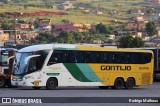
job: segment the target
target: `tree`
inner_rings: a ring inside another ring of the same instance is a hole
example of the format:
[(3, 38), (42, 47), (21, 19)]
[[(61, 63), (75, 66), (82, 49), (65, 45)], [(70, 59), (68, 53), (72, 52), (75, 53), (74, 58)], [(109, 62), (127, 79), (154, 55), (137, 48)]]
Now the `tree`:
[(2, 0), (3, 3), (8, 4), (9, 1), (7, 0)]
[(83, 43), (83, 40), (85, 36), (81, 33), (77, 32), (74, 32), (74, 38), (76, 43)]
[(106, 34), (106, 26), (103, 24), (101, 23), (96, 25), (96, 30), (100, 33)]
[(144, 46), (144, 42), (143, 42), (142, 38), (138, 37), (135, 37), (133, 41), (133, 47), (140, 47)]
[(120, 37), (118, 44), (119, 42), (119, 47), (122, 48), (129, 48), (140, 47), (144, 46), (144, 43), (142, 39), (138, 37), (133, 38), (132, 36), (128, 35), (125, 36), (121, 38)]
[(153, 36), (156, 32), (156, 30), (157, 26), (155, 22), (149, 22), (146, 24), (146, 28), (145, 29), (147, 33), (149, 36)]
[(114, 31), (114, 27), (112, 26), (107, 26), (101, 23), (96, 25), (96, 29), (99, 33), (106, 34), (112, 34)]
[(40, 35), (31, 41), (33, 44), (44, 44), (54, 42), (56, 41), (55, 35), (51, 34), (43, 33), (43, 32), (38, 34)]
[(62, 19), (62, 22), (66, 24), (70, 24), (71, 22), (70, 21), (66, 19)]
[(87, 39), (86, 43), (94, 43), (96, 41), (100, 41), (104, 42), (105, 40), (105, 36), (101, 34), (93, 34), (86, 37), (86, 41)]
[(14, 30), (15, 25), (14, 24), (13, 20), (11, 20), (5, 17), (6, 18), (0, 18), (0, 29), (7, 30)]
[(59, 42), (57, 43), (75, 43), (74, 32), (75, 31), (63, 31), (61, 32), (60, 32), (59, 36), (57, 41)]
[(132, 47), (132, 43), (134, 38), (132, 36), (128, 35), (127, 35), (124, 37), (120, 38), (119, 42), (117, 43), (119, 43), (119, 47), (122, 48), (128, 48)]

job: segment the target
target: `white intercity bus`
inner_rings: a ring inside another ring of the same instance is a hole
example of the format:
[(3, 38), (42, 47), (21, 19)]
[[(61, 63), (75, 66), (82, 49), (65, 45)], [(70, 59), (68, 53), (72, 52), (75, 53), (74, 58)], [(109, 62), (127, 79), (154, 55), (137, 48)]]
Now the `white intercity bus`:
[(36, 45), (27, 47), (22, 49), (17, 52), (14, 62), (12, 73), (11, 81), (13, 85), (20, 86), (29, 86), (38, 89), (45, 86), (48, 89), (54, 89), (59, 86), (97, 86), (104, 89), (105, 88), (112, 87), (116, 89), (121, 89), (123, 88), (130, 89), (136, 86), (144, 85), (148, 85), (152, 84), (153, 78), (153, 64), (154, 60), (153, 52), (149, 50), (133, 50), (125, 49), (109, 48), (97, 46), (88, 45), (66, 44), (43, 44), (41, 45)]

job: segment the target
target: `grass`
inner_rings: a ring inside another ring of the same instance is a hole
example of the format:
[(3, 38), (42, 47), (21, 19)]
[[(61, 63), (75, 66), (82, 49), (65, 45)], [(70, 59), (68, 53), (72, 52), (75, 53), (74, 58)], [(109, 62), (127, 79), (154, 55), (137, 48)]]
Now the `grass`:
[[(62, 18), (63, 19), (66, 19), (70, 21), (70, 22), (77, 23), (84, 23), (97, 24), (103, 22), (104, 24), (106, 19), (107, 21), (107, 17), (105, 16), (99, 16), (91, 14), (85, 14), (74, 12), (66, 12), (70, 15), (64, 15), (52, 16), (48, 16), (38, 17), (41, 18), (50, 18), (52, 22), (52, 24), (61, 23)], [(28, 17), (26, 18), (20, 18), (23, 19), (28, 20), (33, 18), (37, 18), (35, 17)], [(106, 24), (108, 24), (107, 22)]]
[[(98, 16), (94, 14), (84, 14), (83, 15), (82, 10), (78, 10), (66, 11), (65, 12), (69, 15), (48, 16), (45, 16), (41, 17), (37, 16), (37, 17), (22, 17), (18, 19), (30, 20), (28, 19), (33, 19), (38, 17), (41, 18), (49, 18), (52, 20), (52, 24), (59, 23), (61, 23), (61, 20), (64, 19), (70, 20), (70, 22), (79, 23), (86, 23), (95, 24), (99, 23), (110, 24), (110, 22), (108, 21), (115, 20), (122, 22), (126, 22), (125, 17), (127, 15), (118, 16), (114, 17), (109, 15), (107, 15), (107, 12), (111, 10), (116, 10), (120, 12), (128, 11), (128, 10), (136, 8), (139, 8), (145, 5), (139, 3), (145, 0), (78, 0), (74, 1), (70, 1), (74, 3), (74, 4), (82, 2), (85, 3), (89, 3), (94, 7), (91, 9), (97, 9), (97, 7), (105, 9), (103, 15)], [(22, 13), (26, 12), (43, 11), (59, 11), (59, 10), (43, 8), (31, 7), (24, 8), (24, 6), (20, 6), (17, 4), (8, 4), (2, 5), (4, 4), (0, 3), (0, 13), (5, 12), (18, 12)], [(41, 0), (36, 0), (35, 2), (31, 1), (27, 4), (41, 4), (45, 3)], [(60, 12), (64, 12), (64, 11), (60, 11)], [(22, 2), (21, 5), (23, 4)], [(54, 1), (56, 0), (52, 0)]]

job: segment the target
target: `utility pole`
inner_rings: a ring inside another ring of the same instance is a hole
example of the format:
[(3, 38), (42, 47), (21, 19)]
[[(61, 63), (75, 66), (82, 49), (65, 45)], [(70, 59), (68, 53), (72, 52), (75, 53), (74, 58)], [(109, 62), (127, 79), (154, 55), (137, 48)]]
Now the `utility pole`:
[(14, 23), (15, 35), (15, 46), (17, 43), (17, 34), (16, 27), (16, 23), (17, 19), (16, 18)]

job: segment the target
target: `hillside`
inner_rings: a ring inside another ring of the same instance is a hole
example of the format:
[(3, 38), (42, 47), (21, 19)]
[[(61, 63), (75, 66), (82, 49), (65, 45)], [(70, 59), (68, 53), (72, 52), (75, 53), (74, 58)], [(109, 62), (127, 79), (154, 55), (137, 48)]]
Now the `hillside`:
[[(49, 11), (54, 12), (52, 11), (58, 12), (62, 12), (66, 14), (60, 15), (51, 16), (49, 15), (44, 16), (24, 17), (18, 17), (18, 19), (27, 20), (33, 19), (38, 17), (39, 18), (50, 18), (52, 21), (52, 23), (59, 23), (64, 19), (68, 20), (73, 23), (88, 23), (95, 24), (100, 23), (109, 24), (113, 24), (110, 22), (114, 21), (121, 22), (126, 22), (126, 18), (128, 18), (132, 16), (132, 15), (127, 14), (130, 9), (140, 8), (148, 6), (148, 5), (143, 3), (143, 0), (72, 0), (69, 2), (73, 4), (75, 8), (64, 11), (65, 10), (59, 10), (56, 8), (55, 7), (60, 3), (64, 2), (66, 0), (29, 0), (26, 2), (19, 2), (17, 3), (13, 2), (13, 1), (6, 4), (0, 2), (0, 13), (9, 12), (18, 12), (24, 14), (22, 13), (40, 11)], [(119, 14), (117, 15), (111, 15), (108, 13), (113, 11), (115, 11)], [(90, 10), (90, 12), (88, 13), (84, 13), (85, 10)], [(97, 14), (98, 12), (102, 14)]]

